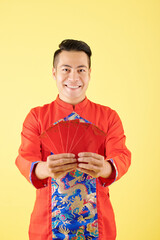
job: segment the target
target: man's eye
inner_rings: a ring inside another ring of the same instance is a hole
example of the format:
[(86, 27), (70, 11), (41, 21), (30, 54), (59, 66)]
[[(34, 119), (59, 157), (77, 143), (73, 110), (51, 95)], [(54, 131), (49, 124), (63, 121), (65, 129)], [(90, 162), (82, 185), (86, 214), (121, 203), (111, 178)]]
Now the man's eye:
[(69, 69), (66, 68), (62, 69), (62, 71), (67, 72), (68, 70)]
[(79, 72), (85, 72), (85, 69), (79, 69)]

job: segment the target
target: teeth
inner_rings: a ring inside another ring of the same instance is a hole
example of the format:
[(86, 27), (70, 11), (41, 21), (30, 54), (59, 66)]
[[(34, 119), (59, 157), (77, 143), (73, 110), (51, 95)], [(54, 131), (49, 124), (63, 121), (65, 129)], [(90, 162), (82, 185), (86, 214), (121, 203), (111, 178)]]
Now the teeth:
[(73, 89), (79, 88), (79, 86), (66, 86)]

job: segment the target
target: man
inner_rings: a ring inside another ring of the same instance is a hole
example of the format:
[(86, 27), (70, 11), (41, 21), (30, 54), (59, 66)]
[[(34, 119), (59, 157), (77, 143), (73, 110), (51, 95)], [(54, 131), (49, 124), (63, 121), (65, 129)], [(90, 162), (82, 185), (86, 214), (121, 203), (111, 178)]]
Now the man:
[[(86, 98), (86, 91), (90, 80), (91, 66), (91, 51), (89, 46), (85, 43), (81, 41), (67, 39), (62, 42), (54, 55), (53, 68), (53, 76), (56, 82), (59, 93), (55, 101), (42, 107), (33, 108), (27, 116), (24, 122), (22, 133), (22, 141), (16, 161), (17, 166), (21, 172), (37, 189), (36, 200), (30, 223), (29, 234), (30, 240), (72, 239), (101, 240), (114, 240), (116, 237), (116, 229), (114, 215), (110, 201), (108, 186), (126, 173), (130, 164), (131, 155), (129, 150), (125, 147), (125, 137), (121, 121), (117, 113), (108, 107), (93, 103)], [(106, 133), (105, 146), (93, 152), (86, 151), (78, 153), (78, 157), (72, 152), (69, 153), (51, 154), (41, 142), (39, 136), (53, 124), (60, 120), (66, 121), (78, 118), (85, 122), (89, 122), (95, 125)]]

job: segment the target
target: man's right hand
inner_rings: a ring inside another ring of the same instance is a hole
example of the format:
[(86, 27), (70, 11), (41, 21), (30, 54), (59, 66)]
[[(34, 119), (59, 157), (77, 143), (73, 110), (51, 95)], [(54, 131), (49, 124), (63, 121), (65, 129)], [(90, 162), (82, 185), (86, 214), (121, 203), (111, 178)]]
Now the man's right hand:
[(35, 173), (38, 179), (44, 179), (48, 177), (51, 177), (55, 179), (61, 177), (67, 173), (68, 172), (76, 169), (77, 167), (77, 161), (75, 157), (75, 154), (69, 153), (63, 153), (61, 154), (49, 155), (46, 162), (39, 162), (37, 165), (35, 169)]

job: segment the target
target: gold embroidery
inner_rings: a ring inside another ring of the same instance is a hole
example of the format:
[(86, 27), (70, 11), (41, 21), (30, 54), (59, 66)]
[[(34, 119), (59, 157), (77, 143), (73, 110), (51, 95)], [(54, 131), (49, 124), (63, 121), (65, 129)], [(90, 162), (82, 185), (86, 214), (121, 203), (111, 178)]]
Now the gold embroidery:
[(94, 220), (96, 221), (87, 224), (87, 231), (90, 232), (91, 237), (92, 236), (96, 236), (94, 237), (98, 236), (98, 220)]
[[(94, 217), (97, 212), (97, 211), (93, 206), (93, 204), (96, 204), (96, 193), (92, 193), (88, 194), (87, 191), (86, 186), (83, 184), (79, 183), (75, 184), (76, 181), (77, 183), (77, 179), (80, 181), (85, 178), (83, 176), (79, 176), (68, 182), (69, 188), (65, 189), (64, 182), (63, 184), (62, 179), (58, 179), (56, 180), (59, 186), (58, 192), (61, 194), (65, 195), (66, 196), (62, 198), (62, 203), (67, 205), (70, 204), (70, 209), (73, 215), (75, 213), (80, 215), (83, 211), (85, 207), (88, 208), (89, 211), (87, 212), (90, 212), (89, 216), (87, 216), (83, 219), (90, 219)], [(71, 197), (78, 192), (79, 192), (81, 199), (79, 196)], [(70, 200), (68, 199), (70, 198)]]
[(79, 196), (76, 196), (73, 200), (73, 201), (70, 206), (72, 213), (73, 215), (74, 213), (74, 212), (78, 214), (81, 212), (84, 206), (83, 204), (83, 200), (82, 199), (81, 201)]
[(81, 214), (78, 219), (79, 224), (80, 223), (85, 222), (85, 220)]
[(64, 240), (68, 240), (69, 239), (69, 235), (67, 234), (71, 231), (64, 226), (62, 224), (59, 228), (59, 232), (65, 235), (65, 236)]

